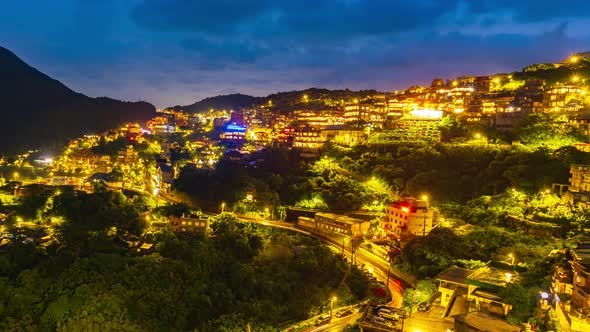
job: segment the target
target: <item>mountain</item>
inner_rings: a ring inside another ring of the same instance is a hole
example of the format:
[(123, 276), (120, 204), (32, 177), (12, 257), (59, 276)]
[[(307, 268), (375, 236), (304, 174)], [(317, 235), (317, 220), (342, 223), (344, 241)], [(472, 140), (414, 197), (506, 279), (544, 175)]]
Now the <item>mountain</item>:
[[(310, 109), (323, 109), (330, 108), (333, 101), (346, 100), (357, 98), (361, 99), (378, 94), (385, 94), (374, 90), (351, 91), (347, 89), (345, 90), (333, 90), (317, 88), (308, 88), (310, 89), (275, 93), (264, 97), (257, 97), (240, 94), (235, 94), (221, 95), (207, 98), (190, 105), (169, 107), (168, 109), (181, 110), (196, 113), (205, 112), (211, 109), (219, 110), (226, 109), (226, 110), (260, 106), (261, 105), (272, 105), (270, 109), (281, 111), (290, 111), (303, 108)], [(302, 100), (303, 96), (307, 96), (309, 101)]]
[(46, 75), (27, 64), (6, 48), (0, 47), (0, 116), (2, 120), (0, 124), (0, 155), (36, 148), (58, 148), (68, 139), (81, 136), (88, 133), (95, 133), (118, 127), (122, 124), (132, 121), (144, 121), (152, 117), (155, 112), (154, 106), (145, 102), (126, 102), (104, 97), (92, 98), (76, 92), (72, 90), (60, 82)]
[(167, 108), (169, 109), (182, 110), (194, 113), (200, 113), (205, 112), (211, 109), (219, 110), (226, 109), (226, 110), (237, 109), (254, 106), (263, 102), (265, 98), (251, 96), (242, 94), (230, 94), (226, 95), (221, 95), (213, 97), (209, 97), (194, 103), (190, 105), (182, 106), (179, 105)]

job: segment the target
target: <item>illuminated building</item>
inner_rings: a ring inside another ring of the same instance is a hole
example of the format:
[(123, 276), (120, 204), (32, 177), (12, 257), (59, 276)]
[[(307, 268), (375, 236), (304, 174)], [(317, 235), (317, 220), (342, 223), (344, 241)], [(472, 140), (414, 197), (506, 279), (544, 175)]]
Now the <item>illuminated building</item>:
[(245, 140), (246, 132), (246, 128), (233, 123), (229, 123), (224, 126), (222, 133), (220, 134), (220, 138), (222, 141), (233, 142), (242, 142)]
[(286, 144), (291, 145), (295, 136), (295, 130), (293, 127), (289, 126), (285, 126), (278, 135), (278, 142), (282, 144)]
[(546, 89), (543, 95), (543, 111), (547, 113), (555, 113), (576, 112), (582, 108), (582, 101), (586, 98), (587, 94), (585, 90), (578, 86), (570, 85), (556, 85), (547, 89)]
[(251, 127), (247, 130), (246, 135), (246, 139), (249, 141), (254, 142), (260, 144), (267, 144), (271, 142), (272, 138), (272, 133), (270, 128), (252, 127)]
[(209, 227), (209, 218), (196, 215), (185, 217), (184, 215), (180, 217), (172, 216), (168, 217), (170, 224), (174, 228), (176, 232), (207, 232)]
[(411, 111), (419, 106), (418, 100), (413, 97), (401, 97), (400, 97), (389, 100), (388, 105), (388, 111), (387, 116), (393, 117), (400, 116), (407, 112)]
[[(568, 121), (570, 125), (574, 126), (578, 131), (579, 132), (589, 138), (590, 138), (590, 114), (586, 112), (580, 112), (580, 113), (570, 117)], [(590, 152), (590, 150), (588, 151), (585, 152)]]
[(474, 93), (474, 89), (471, 87), (455, 87), (450, 89), (447, 95), (448, 95), (451, 111), (455, 113), (460, 113), (464, 112), (466, 107), (465, 105), (468, 104), (469, 100)]
[(353, 146), (366, 141), (366, 136), (363, 129), (348, 129), (343, 126), (331, 126), (326, 128), (321, 131), (321, 135), (325, 137), (327, 141), (330, 141), (336, 144), (346, 146)]
[(125, 149), (118, 152), (117, 159), (117, 163), (121, 165), (126, 165), (128, 166), (133, 165), (139, 161), (139, 155), (137, 151), (135, 151), (132, 145), (128, 145)]
[[(586, 331), (590, 330), (590, 319), (586, 313), (590, 308), (590, 242), (579, 242), (576, 249), (570, 249), (572, 259), (569, 262), (569, 266), (565, 265), (554, 265), (554, 272), (552, 280), (552, 288), (555, 299), (555, 311), (560, 322), (569, 331)], [(572, 297), (570, 303), (566, 303), (566, 296)]]
[(320, 129), (324, 128), (328, 126), (336, 125), (340, 125), (345, 124), (340, 111), (336, 110), (299, 110), (294, 112), (294, 118), (296, 123), (299, 128), (311, 127), (316, 129)]
[(309, 128), (304, 128), (295, 132), (295, 135), (293, 139), (293, 148), (296, 148), (306, 150), (317, 150), (321, 149), (326, 141), (326, 138), (322, 135), (320, 130), (313, 129), (308, 127)]
[(361, 236), (367, 232), (370, 225), (369, 221), (353, 218), (348, 216), (329, 213), (319, 212), (315, 214), (314, 219), (307, 217), (298, 217), (298, 224), (304, 227), (311, 228), (316, 232), (323, 233), (346, 236)]
[(357, 104), (349, 105), (344, 107), (343, 117), (345, 124), (362, 123), (369, 123), (380, 127), (384, 121), (382, 112), (375, 111), (371, 105)]
[(427, 200), (417, 200), (412, 198), (408, 198), (403, 200), (395, 202), (387, 206), (385, 217), (381, 220), (380, 227), (382, 231), (386, 235), (400, 238), (410, 236), (425, 236), (430, 232), (433, 226), (433, 210), (429, 208)]
[(570, 174), (568, 190), (563, 196), (564, 201), (573, 204), (580, 204), (584, 206), (590, 206), (590, 165), (570, 165)]

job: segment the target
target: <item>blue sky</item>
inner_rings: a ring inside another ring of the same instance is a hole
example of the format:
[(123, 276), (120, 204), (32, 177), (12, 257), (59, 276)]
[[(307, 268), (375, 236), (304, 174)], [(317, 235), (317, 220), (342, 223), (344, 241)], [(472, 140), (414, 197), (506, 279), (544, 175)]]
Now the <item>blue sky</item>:
[(208, 96), (238, 92), (256, 95), (313, 87), (395, 90), (416, 84), (428, 84), (433, 77), (447, 78), (467, 74), (488, 74), (519, 69), (529, 63), (557, 61), (575, 52), (590, 50), (590, 1), (572, 0), (561, 2), (541, 0), (534, 1), (492, 0), (365, 0), (241, 0), (88, 0), (28, 1), (6, 0), (0, 4), (0, 45), (9, 48), (25, 61), (76, 90), (91, 96), (107, 96), (128, 100), (146, 100), (160, 107), (190, 103)]

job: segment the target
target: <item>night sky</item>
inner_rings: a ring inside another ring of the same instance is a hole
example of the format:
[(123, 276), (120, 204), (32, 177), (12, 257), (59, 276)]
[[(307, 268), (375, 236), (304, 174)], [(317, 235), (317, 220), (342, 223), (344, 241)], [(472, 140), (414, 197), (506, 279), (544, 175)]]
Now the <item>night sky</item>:
[(0, 5), (0, 45), (9, 48), (31, 65), (61, 81), (73, 89), (91, 96), (107, 96), (128, 100), (146, 100), (160, 107), (190, 103), (208, 96), (238, 92), (256, 95), (312, 87), (394, 90), (417, 84), (428, 84), (433, 77), (451, 77), (466, 74), (488, 74), (519, 69), (530, 63), (558, 61), (575, 52), (590, 50), (590, 0), (551, 1), (481, 0), (466, 1), (426, 0), (399, 1), (395, 0), (251, 0), (239, 1), (217, 0), (51, 0), (28, 1), (4, 0)]

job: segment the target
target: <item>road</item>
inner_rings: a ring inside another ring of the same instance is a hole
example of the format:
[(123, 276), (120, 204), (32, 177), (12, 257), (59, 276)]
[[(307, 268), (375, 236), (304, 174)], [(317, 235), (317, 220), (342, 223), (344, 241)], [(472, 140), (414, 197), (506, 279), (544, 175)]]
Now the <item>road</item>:
[(404, 330), (407, 331), (436, 332), (443, 332), (451, 330), (454, 326), (454, 320), (451, 318), (444, 319), (442, 317), (444, 310), (441, 306), (433, 305), (431, 309), (427, 312), (416, 312), (412, 313), (412, 317), (405, 320), (404, 325)]
[[(377, 280), (387, 283), (387, 277), (390, 264), (379, 256), (361, 248), (356, 250), (356, 261), (357, 265), (364, 265), (367, 269), (371, 270)], [(270, 221), (259, 219), (239, 216), (239, 220), (255, 223), (266, 226), (284, 229), (315, 237), (334, 246), (340, 250), (342, 249), (342, 245), (339, 239), (338, 240), (316, 234), (296, 226), (290, 223)], [(389, 283), (386, 284), (392, 296), (392, 300), (387, 305), (397, 308), (401, 308), (403, 304), (403, 291), (400, 281), (394, 278), (391, 269), (389, 272)], [(352, 253), (349, 248), (345, 248), (344, 252), (347, 258), (352, 262)]]
[(351, 326), (363, 315), (360, 313), (353, 313), (355, 314), (342, 318), (338, 318), (334, 317), (330, 323), (326, 325), (322, 326), (309, 330), (315, 332), (342, 332), (347, 326)]

